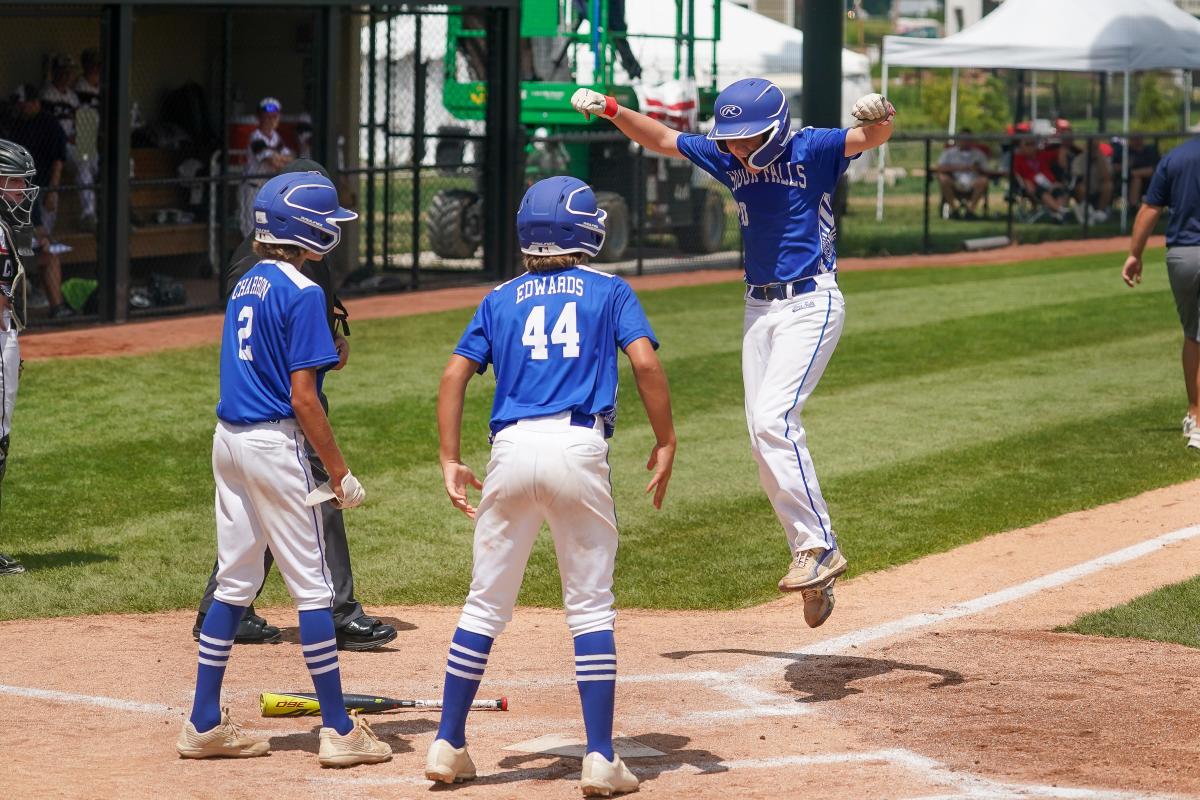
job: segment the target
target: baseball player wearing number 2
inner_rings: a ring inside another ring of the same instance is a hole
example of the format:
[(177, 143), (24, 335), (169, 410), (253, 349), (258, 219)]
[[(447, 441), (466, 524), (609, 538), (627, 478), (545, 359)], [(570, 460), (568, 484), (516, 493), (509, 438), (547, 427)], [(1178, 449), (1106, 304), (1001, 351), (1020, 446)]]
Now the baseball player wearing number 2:
[(254, 199), (255, 252), (261, 260), (232, 287), (226, 309), (220, 357), (220, 398), (212, 449), (218, 558), (217, 588), (200, 630), (197, 679), (192, 710), (177, 739), (177, 751), (184, 758), (263, 756), (269, 754), (269, 742), (244, 735), (220, 707), (221, 686), (239, 623), (264, 578), (264, 553), (268, 545), (298, 609), (300, 646), (322, 708), (319, 760), (323, 767), (386, 761), (391, 758), (391, 747), (378, 740), (362, 718), (353, 721), (344, 708), (332, 607), (334, 594), (325, 555), (322, 516), (314, 506), (320, 501), (304, 446), (309, 443), (327, 469), (334, 500), (344, 509), (360, 505), (366, 493), (348, 469), (318, 398), (324, 371), (340, 363), (327, 320), (324, 292), (298, 270), (306, 260), (316, 261), (332, 251), (340, 240), (340, 224), (355, 219), (357, 214), (341, 207), (331, 181), (315, 171), (279, 175), (265, 184)]
[(590, 89), (578, 89), (570, 102), (580, 113), (605, 117), (632, 140), (660, 155), (688, 159), (725, 185), (734, 197), (744, 240), (746, 289), (742, 365), (747, 423), (760, 480), (786, 532), (793, 560), (778, 588), (803, 593), (805, 620), (812, 628), (824, 623), (833, 609), (833, 581), (846, 570), (811, 458), (799, 414), (830, 360), (843, 328), (844, 302), (836, 281), (835, 223), (831, 201), (837, 183), (852, 158), (887, 141), (892, 132), (893, 106), (877, 93), (859, 98), (852, 111), (858, 126), (850, 129), (791, 128), (787, 99), (779, 88), (765, 79), (743, 79), (725, 88), (715, 100), (713, 129), (706, 135), (679, 133)]
[[(544, 521), (549, 522), (559, 565), (567, 623), (574, 639), (575, 667), (587, 741), (580, 786), (585, 796), (635, 791), (639, 783), (612, 748), (616, 669), (612, 583), (617, 543), (617, 522), (609, 474), (607, 440), (615, 425), (618, 349), (626, 352), (656, 440), (647, 465), (656, 508), (661, 506), (672, 470), (675, 442), (667, 381), (654, 350), (659, 345), (634, 293), (624, 279), (587, 268), (587, 259), (599, 252), (605, 236), (605, 211), (597, 209), (592, 189), (573, 177), (552, 177), (530, 187), (519, 206), (517, 228), (527, 272), (489, 292), (469, 324), (443, 374), (438, 401), (440, 452), (446, 490), (455, 506), (475, 520), (473, 575), (470, 592), (449, 648), (440, 725), (427, 757), (426, 778), (447, 783), (474, 778), (477, 772), (466, 749), (465, 722), (495, 639), (509, 623), (530, 551)], [(460, 458), (460, 430), (465, 389), (472, 376), (492, 363), (497, 383), (491, 420), (492, 452), (483, 486)], [(484, 490), (477, 510), (468, 501), (467, 486)]]

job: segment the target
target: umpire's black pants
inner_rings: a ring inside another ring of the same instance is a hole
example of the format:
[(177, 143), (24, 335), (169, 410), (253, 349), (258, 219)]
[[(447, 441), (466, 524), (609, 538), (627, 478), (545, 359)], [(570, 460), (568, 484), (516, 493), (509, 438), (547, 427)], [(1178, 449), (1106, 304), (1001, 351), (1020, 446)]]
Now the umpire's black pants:
[[(365, 614), (362, 607), (354, 597), (352, 571), (347, 539), (342, 511), (328, 501), (321, 505), (325, 537), (325, 556), (333, 582), (334, 597), (332, 609), (335, 627), (339, 628)], [(218, 585), (216, 578), (219, 564), (215, 562), (198, 611), (205, 615), (211, 606)], [(306, 439), (305, 450), (318, 485), (329, 479), (320, 459)], [(273, 562), (273, 556), (269, 548), (265, 552), (264, 580)], [(326, 398), (321, 394), (322, 405), (328, 409)]]

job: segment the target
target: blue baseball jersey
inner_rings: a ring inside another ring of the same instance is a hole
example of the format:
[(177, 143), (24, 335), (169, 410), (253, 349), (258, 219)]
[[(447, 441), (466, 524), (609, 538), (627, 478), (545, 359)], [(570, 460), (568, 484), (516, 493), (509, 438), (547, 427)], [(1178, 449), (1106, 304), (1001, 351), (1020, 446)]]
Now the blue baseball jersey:
[(615, 426), (617, 385), (617, 350), (645, 336), (657, 350), (658, 342), (633, 290), (623, 278), (579, 266), (546, 272), (525, 274), (495, 288), (483, 299), (454, 352), (479, 364), (480, 374), (492, 363), (497, 382), (490, 426), (493, 434), (515, 421), (571, 411), (586, 416), (603, 415), (608, 436)]
[(224, 321), (220, 363), (220, 398), (216, 413), (221, 420), (236, 424), (249, 424), (295, 417), (291, 405), (291, 372), (306, 368), (318, 368), (318, 391), (324, 374), (321, 368), (337, 364), (338, 356), (327, 320), (324, 294), (320, 287), (287, 262), (261, 261), (240, 279), (230, 293)]
[(1166, 154), (1158, 164), (1144, 195), (1144, 201), (1151, 206), (1170, 207), (1172, 212), (1166, 227), (1166, 242), (1170, 247), (1200, 246), (1200, 137), (1195, 137), (1181, 144)]
[(793, 135), (781, 156), (764, 170), (753, 174), (734, 156), (720, 151), (715, 142), (700, 134), (681, 134), (676, 141), (681, 154), (729, 188), (735, 200), (744, 243), (746, 281), (754, 286), (791, 281), (836, 270), (836, 225), (833, 212), (832, 197), (838, 181), (851, 161), (844, 154), (846, 130), (808, 127)]

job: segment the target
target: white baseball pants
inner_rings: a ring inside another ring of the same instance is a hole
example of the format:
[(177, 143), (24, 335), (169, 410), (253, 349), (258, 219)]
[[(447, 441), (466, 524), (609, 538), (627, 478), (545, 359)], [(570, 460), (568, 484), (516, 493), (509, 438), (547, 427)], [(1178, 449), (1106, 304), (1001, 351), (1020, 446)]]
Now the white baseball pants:
[(458, 625), (463, 629), (494, 638), (504, 630), (511, 617), (530, 552), (544, 521), (548, 522), (554, 542), (561, 580), (566, 620), (572, 636), (614, 628), (612, 581), (618, 538), (614, 503), (609, 476), (608, 447), (601, 424), (589, 429), (571, 424), (569, 412), (554, 416), (523, 420), (496, 434), (476, 518), (472, 586)]
[(836, 545), (827, 505), (822, 495), (800, 417), (804, 404), (820, 380), (841, 335), (844, 319), (844, 300), (833, 275), (818, 276), (816, 290), (789, 299), (764, 301), (746, 297), (742, 366), (745, 395), (745, 408), (753, 455), (758, 464), (760, 481), (785, 530), (791, 552), (816, 548), (828, 549)]
[(17, 329), (6, 310), (0, 320), (0, 405), (0, 438), (10, 434), (19, 381), (20, 353)]
[(324, 533), (320, 508), (303, 504), (308, 493), (316, 486), (305, 454), (303, 433), (292, 419), (253, 425), (235, 425), (219, 420), (214, 435), (212, 463), (216, 487), (216, 516), (218, 564), (216, 599), (237, 606), (250, 606), (264, 578), (264, 550), (269, 545), (290, 594), (300, 611), (331, 608), (333, 596), (332, 581), (324, 556)]

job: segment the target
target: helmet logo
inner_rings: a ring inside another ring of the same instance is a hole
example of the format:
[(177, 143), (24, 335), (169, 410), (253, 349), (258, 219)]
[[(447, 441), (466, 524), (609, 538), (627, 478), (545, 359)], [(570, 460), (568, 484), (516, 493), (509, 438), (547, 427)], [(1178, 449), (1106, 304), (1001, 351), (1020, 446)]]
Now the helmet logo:
[(733, 118), (739, 116), (742, 112), (742, 110), (738, 105), (728, 104), (721, 107), (718, 112), (722, 118)]

